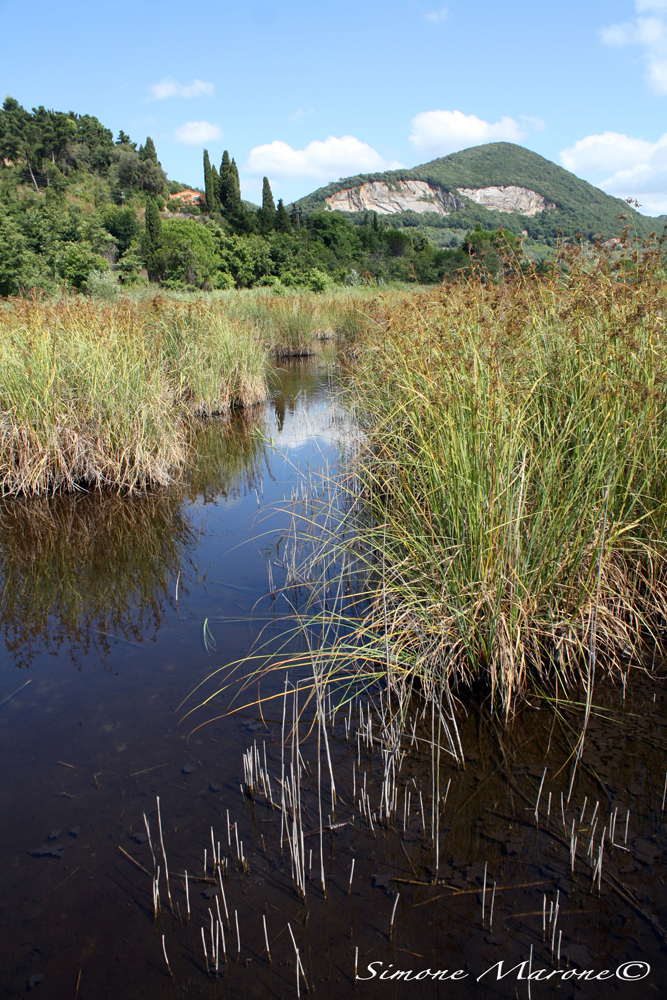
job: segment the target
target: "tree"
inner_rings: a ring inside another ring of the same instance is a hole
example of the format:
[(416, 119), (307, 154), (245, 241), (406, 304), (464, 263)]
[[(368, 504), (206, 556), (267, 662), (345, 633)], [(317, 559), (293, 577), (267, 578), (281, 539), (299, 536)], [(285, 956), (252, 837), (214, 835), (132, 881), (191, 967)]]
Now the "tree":
[(151, 137), (147, 137), (145, 146), (140, 146), (138, 153), (139, 159), (143, 162), (149, 161), (157, 165), (158, 163), (157, 155), (154, 143)]
[(228, 150), (224, 150), (219, 175), (219, 190), (218, 195), (221, 209), (224, 213), (228, 210), (229, 192), (231, 165)]
[(275, 231), (281, 233), (287, 233), (291, 232), (291, 225), (289, 216), (283, 204), (283, 199), (279, 199), (278, 205), (275, 216)]
[(220, 210), (220, 197), (221, 183), (218, 171), (215, 165), (211, 165), (211, 180), (214, 203), (214, 210)]
[(105, 229), (114, 239), (118, 256), (124, 254), (139, 234), (140, 226), (135, 211), (130, 208), (124, 208), (114, 205), (108, 205), (102, 213), (102, 222)]
[(214, 177), (211, 166), (208, 150), (204, 150), (203, 158), (204, 172), (205, 198), (206, 208), (209, 213), (214, 212), (217, 206), (217, 201), (214, 183)]
[(275, 223), (276, 208), (268, 178), (263, 177), (262, 206), (257, 213), (257, 218), (260, 232), (266, 234), (274, 229)]
[(0, 296), (17, 295), (38, 283), (40, 277), (38, 257), (28, 249), (25, 237), (13, 220), (8, 217), (0, 218)]
[(77, 125), (77, 140), (88, 149), (88, 164), (91, 169), (98, 172), (106, 172), (111, 162), (111, 153), (114, 147), (113, 133), (102, 125), (96, 117), (88, 115), (78, 116)]
[(0, 155), (14, 163), (25, 161), (29, 171), (31, 179), (36, 191), (40, 191), (33, 170), (33, 163), (40, 158), (40, 131), (32, 116), (13, 98), (9, 96), (4, 100), (0, 121)]
[(153, 282), (159, 280), (161, 268), (162, 225), (157, 202), (151, 197), (147, 200), (145, 222), (145, 228), (143, 244), (144, 261), (148, 272), (149, 280)]
[(138, 156), (127, 144), (121, 144), (114, 149), (113, 158), (118, 186), (131, 196), (133, 185), (139, 186), (140, 180), (138, 175), (140, 163)]
[(262, 204), (262, 209), (267, 213), (275, 214), (276, 208), (269, 181), (267, 177), (263, 177)]
[(129, 136), (122, 130), (120, 130), (116, 142), (116, 146), (120, 146), (127, 147), (133, 151), (136, 151), (136, 142), (132, 142)]
[(168, 220), (162, 228), (162, 258), (164, 278), (168, 286), (182, 284), (199, 287), (209, 282), (220, 263), (216, 253), (215, 239), (205, 226), (191, 220)]
[(227, 211), (231, 214), (239, 212), (242, 207), (240, 185), (240, 181), (237, 167), (234, 159), (232, 159), (230, 167), (228, 188), (227, 195)]

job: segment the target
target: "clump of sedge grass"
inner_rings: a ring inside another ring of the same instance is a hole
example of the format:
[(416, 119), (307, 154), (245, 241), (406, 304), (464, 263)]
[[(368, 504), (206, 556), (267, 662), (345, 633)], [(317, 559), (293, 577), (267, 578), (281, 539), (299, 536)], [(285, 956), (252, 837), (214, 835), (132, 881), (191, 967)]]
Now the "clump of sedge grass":
[(560, 274), (547, 283), (516, 278), (497, 286), (477, 281), (425, 293), (389, 310), (383, 325), (392, 332), (367, 344), (349, 378), (350, 392), (366, 436), (354, 466), (354, 502), (362, 512), (355, 547), (363, 546), (372, 573), (365, 596), (371, 604), (350, 627), (356, 632), (365, 663), (388, 671), (396, 688), (416, 683), (442, 703), (443, 691), (479, 682), (489, 686), (492, 700), (508, 716), (530, 680), (567, 689), (592, 680), (595, 665), (615, 677), (640, 663), (644, 644), (659, 642), (667, 608), (667, 355), (660, 276), (646, 270), (628, 287), (588, 257), (582, 268), (571, 258), (566, 281)]
[(56, 304), (17, 300), (0, 315), (0, 488), (3, 493), (35, 494), (86, 487), (130, 490), (168, 484), (181, 473), (186, 460), (188, 431), (194, 417), (223, 412), (235, 405), (249, 406), (267, 396), (267, 354), (250, 332), (233, 327), (202, 302), (186, 304), (156, 298), (151, 302), (102, 305), (86, 300), (65, 298)]

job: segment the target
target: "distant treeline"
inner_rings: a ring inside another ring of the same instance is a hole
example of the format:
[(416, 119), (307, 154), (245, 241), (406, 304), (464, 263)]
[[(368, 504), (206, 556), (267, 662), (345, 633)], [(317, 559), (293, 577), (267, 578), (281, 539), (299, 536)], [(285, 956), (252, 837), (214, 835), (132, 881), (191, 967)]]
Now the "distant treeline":
[(303, 286), (322, 291), (334, 282), (351, 284), (396, 281), (430, 284), (470, 264), (470, 257), (461, 249), (438, 249), (422, 232), (395, 227), (371, 213), (354, 225), (339, 213), (321, 212), (304, 213), (298, 206), (275, 205), (268, 178), (264, 178), (261, 208), (242, 201), (237, 166), (226, 150), (219, 168), (212, 166), (208, 152), (204, 150), (204, 187), (200, 205), (182, 206), (175, 198), (168, 213), (169, 197), (185, 189), (186, 185), (168, 181), (150, 136), (139, 147), (122, 129), (116, 137), (94, 116), (36, 108), (28, 112), (13, 97), (7, 97), (0, 111), (0, 295), (17, 295), (33, 290), (74, 289), (113, 296), (121, 286), (151, 281), (171, 289), (273, 286), (277, 293), (286, 287)]

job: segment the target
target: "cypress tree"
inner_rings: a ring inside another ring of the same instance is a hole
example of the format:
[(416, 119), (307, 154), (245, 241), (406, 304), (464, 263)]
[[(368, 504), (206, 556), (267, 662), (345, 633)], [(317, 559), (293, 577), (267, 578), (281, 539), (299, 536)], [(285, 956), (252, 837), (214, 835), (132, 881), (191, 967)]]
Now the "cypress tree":
[(270, 214), (272, 219), (275, 214), (276, 208), (269, 181), (267, 177), (263, 177), (262, 202), (262, 208), (265, 213)]
[(158, 164), (156, 149), (152, 137), (147, 137), (145, 146), (140, 146), (138, 153), (140, 160), (145, 161), (149, 161), (155, 164)]
[(158, 206), (156, 200), (152, 197), (147, 199), (145, 221), (145, 230), (143, 244), (144, 258), (150, 282), (159, 280), (160, 266), (161, 228), (161, 220)]
[(220, 179), (219, 192), (219, 199), (222, 211), (225, 212), (229, 210), (229, 193), (231, 166), (228, 150), (224, 150), (219, 175)]
[(283, 203), (283, 199), (279, 199), (278, 205), (275, 218), (275, 228), (277, 232), (286, 233), (291, 232), (291, 226), (290, 219)]
[(211, 165), (208, 151), (205, 148), (203, 156), (204, 177), (205, 191), (205, 200), (207, 211), (210, 213), (214, 211), (216, 206), (216, 200)]
[(214, 201), (215, 207), (218, 211), (220, 208), (220, 195), (221, 185), (220, 178), (216, 166), (212, 164), (211, 171), (211, 179)]
[(230, 166), (228, 196), (228, 211), (233, 212), (239, 212), (242, 207), (240, 185), (240, 181), (237, 167), (233, 158)]
[(274, 229), (276, 210), (274, 201), (268, 178), (263, 177), (262, 203), (262, 207), (258, 210), (256, 218), (260, 232), (266, 234)]
[(290, 215), (290, 219), (292, 227), (296, 231), (300, 230), (301, 226), (301, 211), (298, 205), (292, 204)]

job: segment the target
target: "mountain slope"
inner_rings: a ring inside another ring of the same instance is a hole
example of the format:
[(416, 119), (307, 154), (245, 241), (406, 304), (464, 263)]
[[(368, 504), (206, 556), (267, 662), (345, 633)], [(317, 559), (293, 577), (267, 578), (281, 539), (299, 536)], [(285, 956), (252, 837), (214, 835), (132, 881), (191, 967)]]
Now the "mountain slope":
[[(430, 198), (424, 184), (409, 187), (426, 191), (426, 195), (413, 201), (413, 211), (379, 210), (384, 214), (392, 214), (395, 222), (462, 229), (479, 224), (488, 229), (503, 226), (516, 232), (525, 230), (536, 239), (555, 239), (560, 229), (566, 237), (582, 231), (589, 239), (600, 233), (607, 237), (619, 235), (624, 223), (618, 218), (626, 214), (628, 223), (643, 237), (653, 229), (661, 230), (667, 218), (653, 219), (642, 215), (620, 199), (612, 197), (538, 154), (512, 143), (500, 142), (473, 147), (411, 168), (350, 177), (328, 185), (303, 198), (298, 204), (306, 212), (360, 204), (371, 203), (379, 190), (388, 196), (390, 192), (407, 188), (406, 181), (426, 182), (431, 190)], [(485, 198), (495, 204), (505, 192), (485, 194), (484, 189), (509, 187), (525, 191), (524, 204), (532, 203), (531, 216), (515, 211), (499, 211), (478, 203)]]

